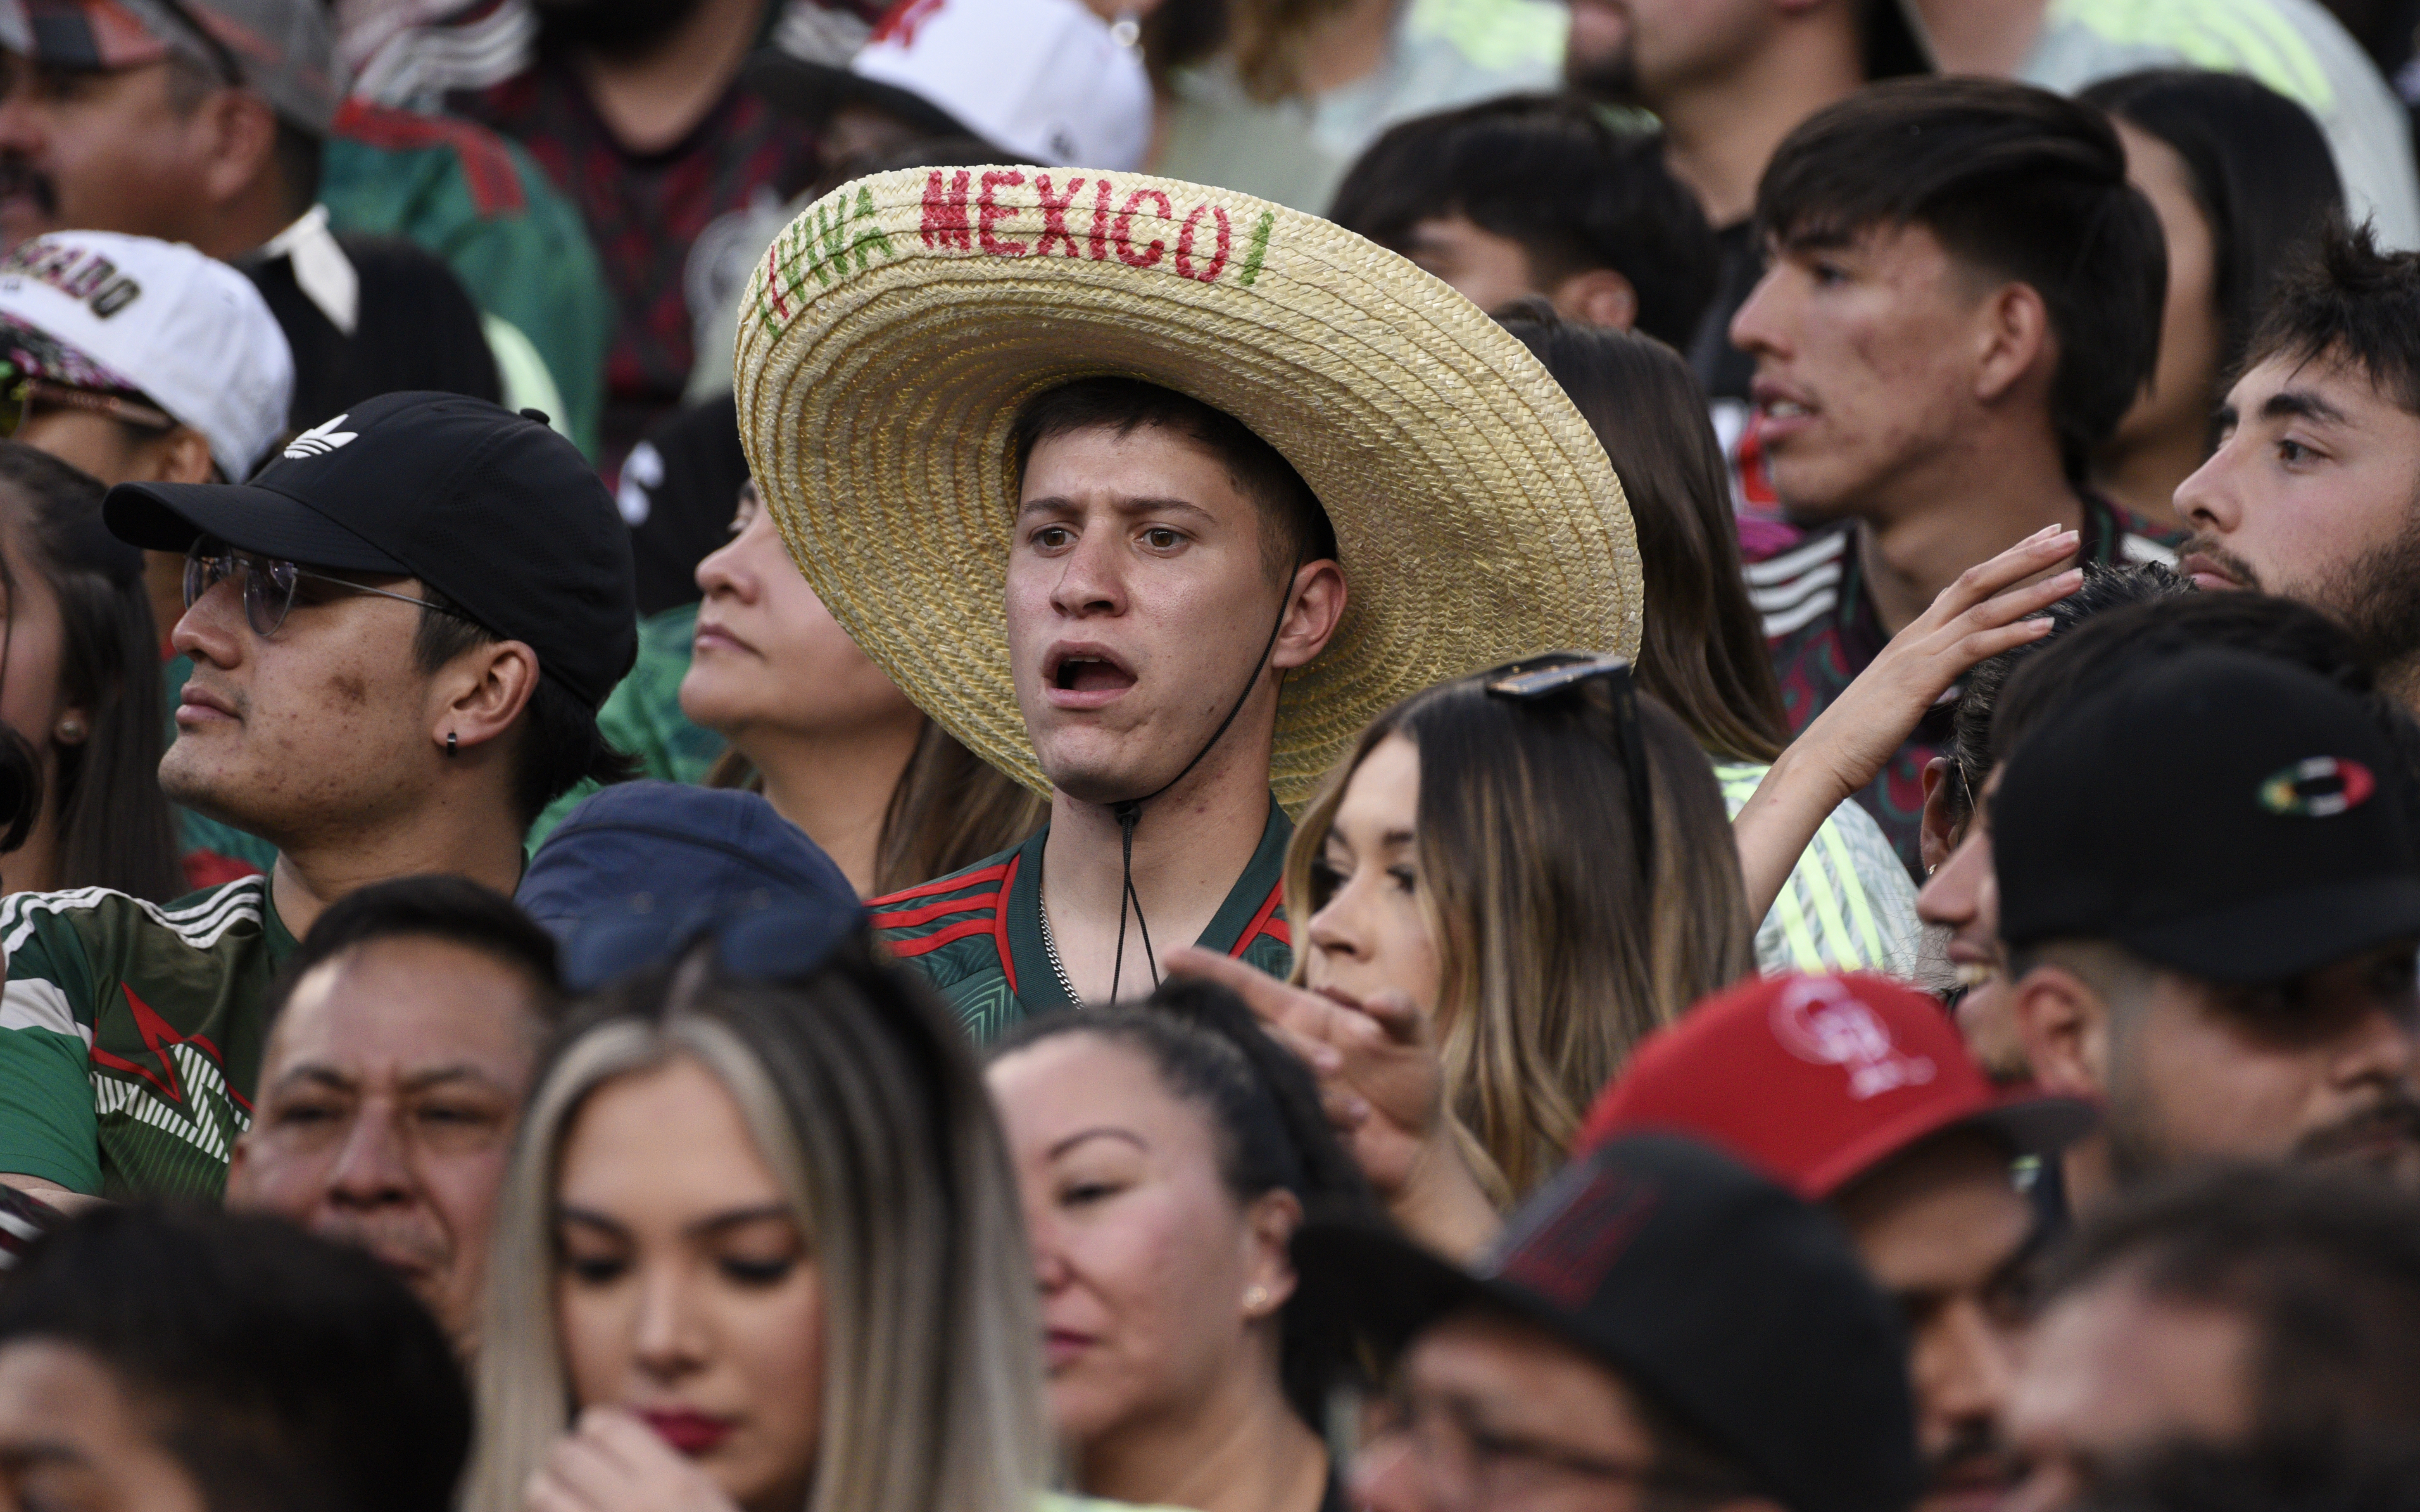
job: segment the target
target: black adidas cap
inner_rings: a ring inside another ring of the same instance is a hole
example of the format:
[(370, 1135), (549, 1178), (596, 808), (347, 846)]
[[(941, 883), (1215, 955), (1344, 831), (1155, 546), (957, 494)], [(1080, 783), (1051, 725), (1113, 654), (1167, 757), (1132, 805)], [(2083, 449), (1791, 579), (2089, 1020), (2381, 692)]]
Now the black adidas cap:
[(1386, 1225), (1314, 1215), (1292, 1241), (1305, 1317), (1342, 1325), (1355, 1341), (1390, 1356), (1448, 1317), (1472, 1307), (1507, 1310), (1594, 1357), (1748, 1473), (1760, 1491), (1791, 1512), (1901, 1512), (1921, 1489), (1904, 1334), (1897, 1311), (1872, 1284), (1838, 1220), (1706, 1146), (1664, 1133), (1621, 1136), (1573, 1161), (1513, 1212), (1487, 1259), (1467, 1271)]
[(2287, 662), (2243, 651), (2199, 649), (2149, 661), (2105, 689), (2066, 704), (2011, 751), (1992, 810), (2003, 941), (2017, 948), (2061, 939), (2107, 940), (2160, 965), (2217, 983), (2281, 983), (2371, 948), (2420, 935), (2420, 868), (2397, 752), (2375, 711), (2361, 698)]
[(183, 553), (198, 538), (219, 539), (237, 549), (331, 570), (411, 576), (446, 597), (491, 634), (531, 645), (542, 670), (593, 710), (631, 667), (636, 652), (633, 569), (627, 528), (602, 482), (573, 444), (542, 423), (479, 399), (443, 393), (410, 392), (382, 395), (294, 438), (276, 460), (245, 484), (124, 484), (110, 490), (103, 506), (107, 526), (119, 538), (148, 550)]

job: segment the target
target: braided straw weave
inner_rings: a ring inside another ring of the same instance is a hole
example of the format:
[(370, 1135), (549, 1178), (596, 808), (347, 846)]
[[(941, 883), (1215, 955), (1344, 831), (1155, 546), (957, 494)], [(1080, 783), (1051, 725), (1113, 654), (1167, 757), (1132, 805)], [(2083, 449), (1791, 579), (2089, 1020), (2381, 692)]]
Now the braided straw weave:
[[(1010, 436), (1016, 413), (1031, 396), (1080, 376), (1128, 374), (1180, 391), (1235, 416), (1289, 459), (1331, 517), (1348, 585), (1348, 609), (1324, 655), (1285, 679), (1276, 732), (1271, 786), (1297, 812), (1373, 714), (1430, 684), (1546, 648), (1579, 647), (1636, 653), (1642, 592), (1632, 524), (1620, 483), (1588, 425), (1529, 352), (1470, 303), (1406, 260), (1327, 222), (1238, 194), (1144, 176), (1029, 166), (899, 171), (853, 181), (814, 204), (775, 240), (742, 311), (735, 376), (741, 433), (753, 474), (801, 570), (845, 630), (923, 709), (977, 754), (1036, 789), (1047, 791), (1014, 694), (1002, 594), (1016, 500)], [(1237, 626), (1238, 668), (1265, 630)]]

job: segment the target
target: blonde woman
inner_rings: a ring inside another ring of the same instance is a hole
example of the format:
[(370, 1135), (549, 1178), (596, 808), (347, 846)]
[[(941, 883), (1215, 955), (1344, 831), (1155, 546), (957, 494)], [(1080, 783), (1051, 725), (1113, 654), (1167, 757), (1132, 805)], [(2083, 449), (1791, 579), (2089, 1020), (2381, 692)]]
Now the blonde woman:
[(1049, 1460), (1031, 1266), (1005, 1147), (969, 1051), (918, 986), (853, 934), (832, 946), (830, 924), (769, 910), (608, 992), (567, 1030), (535, 1090), (501, 1202), (479, 1378), (480, 1436), (466, 1499), (470, 1512), (658, 1512), (670, 1507), (779, 1512), (1031, 1512)]
[(1310, 1061), (1371, 1184), (1406, 1229), (1450, 1254), (1469, 1254), (1493, 1235), (1498, 1215), (1555, 1171), (1588, 1105), (1645, 1034), (1754, 970), (1750, 918), (1722, 797), (1705, 754), (1677, 717), (1632, 686), (1631, 664), (1619, 659), (1562, 653), (1438, 685), (1379, 717), (1305, 815), (1288, 853), (1285, 903), (1296, 927), (1295, 987), (1269, 982), (1198, 949), (1171, 959), (1171, 967), (1229, 984)]

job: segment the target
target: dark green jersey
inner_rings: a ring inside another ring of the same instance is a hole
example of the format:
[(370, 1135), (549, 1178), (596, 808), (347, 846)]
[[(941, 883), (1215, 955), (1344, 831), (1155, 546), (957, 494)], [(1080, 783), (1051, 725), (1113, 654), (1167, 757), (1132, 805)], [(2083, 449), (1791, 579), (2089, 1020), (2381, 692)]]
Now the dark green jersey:
[(52, 1180), (77, 1192), (116, 1197), (222, 1194), (231, 1144), (247, 1127), (265, 1038), (261, 1002), (274, 972), (296, 946), (270, 902), (268, 878), (255, 875), (161, 906), (106, 889), (16, 894), (0, 902), (0, 943), (7, 955), (6, 986), (0, 990), (0, 1171)]
[[(1051, 962), (1041, 933), (1041, 887), (1047, 825), (1019, 846), (948, 876), (868, 903), (877, 933), (892, 955), (923, 971), (978, 1044), (989, 1043), (1024, 1018), (1073, 1006)], [(1240, 959), (1277, 977), (1287, 975), (1293, 964), (1289, 930), (1282, 910), (1281, 871), (1293, 825), (1274, 801), (1259, 846), (1196, 944)]]

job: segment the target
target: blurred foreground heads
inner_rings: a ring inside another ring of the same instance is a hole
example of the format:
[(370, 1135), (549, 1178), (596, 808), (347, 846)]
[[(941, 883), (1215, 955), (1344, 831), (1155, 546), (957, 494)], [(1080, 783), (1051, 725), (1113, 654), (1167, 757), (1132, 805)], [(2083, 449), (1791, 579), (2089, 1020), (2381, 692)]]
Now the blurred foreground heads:
[(461, 878), (430, 876), (380, 883), (352, 894), (320, 916), (265, 1004), (269, 1026), (254, 1123), (232, 1150), (226, 1197), (231, 1208), (271, 1211), (331, 1239), (360, 1244), (413, 1287), (467, 1356), (473, 1354), (494, 1206), (521, 1102), (558, 1004), (554, 941), (503, 897)]
[(0, 1504), (15, 1508), (85, 1507), (119, 1512), (190, 1512), (239, 1508), (313, 1508), (334, 1512), (442, 1512), (449, 1507), (473, 1429), (468, 1395), (442, 1333), (401, 1285), (367, 1257), (263, 1218), (232, 1217), (199, 1208), (104, 1207), (77, 1218), (39, 1243), (0, 1292)]
[(1620, 1138), (1575, 1162), (1511, 1219), (1501, 1244), (1473, 1275), (1395, 1236), (1349, 1225), (1311, 1224), (1295, 1243), (1307, 1294), (1349, 1318), (1394, 1368), (1355, 1471), (1356, 1501), (1379, 1512), (1460, 1512), (1562, 1504), (1624, 1509), (1788, 1508), (1788, 1512), (1900, 1512), (1917, 1488), (1900, 1331), (1888, 1304), (1867, 1280), (1836, 1224), (1702, 1145), (1659, 1135)]
[(2010, 953), (2014, 1007), (2033, 1072), (2046, 1087), (2104, 1102), (2105, 1134), (2067, 1161), (2071, 1198), (2079, 1210), (2166, 1171), (2218, 1159), (2341, 1163), (2372, 1169), (2409, 1188), (2420, 1183), (2420, 1105), (2415, 1105), (2414, 947), (2420, 947), (2420, 886), (2402, 759), (2369, 703), (2296, 666), (2239, 651), (2195, 650), (2152, 661), (2038, 724), (2010, 754), (1991, 807), (2002, 936)]

